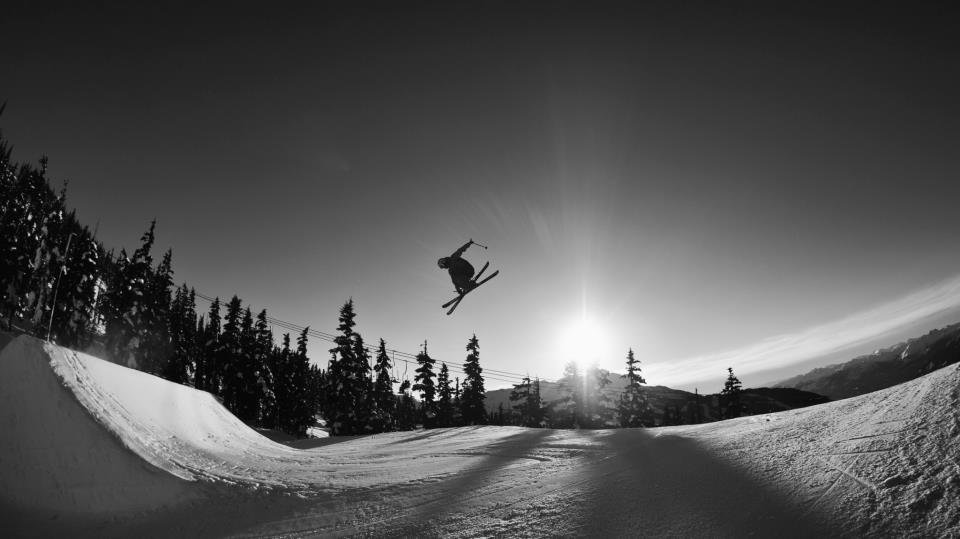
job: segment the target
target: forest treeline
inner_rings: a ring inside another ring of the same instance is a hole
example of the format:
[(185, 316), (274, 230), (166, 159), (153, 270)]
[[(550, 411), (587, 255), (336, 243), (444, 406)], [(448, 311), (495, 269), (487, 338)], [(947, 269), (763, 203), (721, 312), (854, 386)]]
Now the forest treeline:
[[(492, 424), (566, 428), (572, 427), (653, 426), (658, 423), (645, 393), (638, 361), (630, 349), (626, 364), (626, 387), (614, 404), (603, 390), (610, 382), (608, 373), (594, 367), (581, 372), (575, 363), (568, 365), (564, 378), (566, 397), (544, 404), (538, 379), (524, 378), (510, 393), (511, 406), (488, 415), (484, 401), (486, 396), (476, 334), (467, 339), (463, 379), (451, 377), (448, 366), (429, 357), (426, 341), (416, 357), (417, 368), (413, 380), (397, 380), (383, 338), (376, 348), (369, 347), (356, 329), (356, 311), (352, 298), (340, 308), (338, 329), (325, 370), (312, 363), (307, 353), (308, 327), (293, 338), (289, 332), (275, 339), (265, 308), (255, 314), (237, 295), (224, 302), (215, 297), (204, 312), (197, 308), (197, 292), (185, 284), (175, 286), (171, 249), (154, 259), (155, 222), (150, 223), (134, 252), (107, 250), (66, 205), (66, 187), (54, 191), (47, 176), (46, 157), (36, 166), (11, 162), (11, 145), (0, 135), (0, 320), (7, 330), (24, 332), (77, 350), (96, 350), (112, 361), (214, 394), (228, 410), (250, 425), (304, 436), (319, 418), (333, 435), (360, 434), (428, 427)], [(723, 418), (740, 416), (739, 385), (731, 370), (724, 392)]]

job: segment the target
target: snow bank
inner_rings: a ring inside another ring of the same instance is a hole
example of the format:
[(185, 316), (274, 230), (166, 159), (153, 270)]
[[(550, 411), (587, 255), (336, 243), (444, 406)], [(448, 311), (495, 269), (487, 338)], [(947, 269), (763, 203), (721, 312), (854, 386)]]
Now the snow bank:
[[(459, 447), (474, 447), (510, 434), (509, 429), (476, 435), (464, 430), (453, 441), (441, 430), (426, 434), (394, 433), (357, 439), (353, 443), (303, 450), (273, 442), (241, 422), (208, 393), (22, 335), (7, 344), (0, 353), (0, 500), (18, 506), (84, 513), (146, 508), (200, 494), (188, 485), (199, 479), (256, 490), (285, 490), (311, 494), (349, 487), (365, 487), (380, 484), (387, 478), (392, 482), (422, 481), (455, 473), (463, 467), (463, 458), (455, 453)], [(399, 453), (411, 461), (399, 471), (395, 456)], [(428, 453), (430, 460), (417, 459)]]
[(8, 343), (0, 353), (0, 494), (0, 501), (15, 507), (64, 513), (94, 513), (136, 510), (160, 506), (186, 496), (180, 480), (145, 463), (143, 458), (123, 445), (118, 437), (110, 435), (97, 420), (123, 410), (106, 410), (101, 406), (88, 407), (99, 391), (83, 369), (76, 373), (77, 360), (60, 350), (51, 355), (52, 348), (33, 338), (21, 336)]
[(717, 456), (764, 484), (772, 485), (795, 501), (804, 513), (823, 512), (831, 514), (838, 532), (853, 536), (957, 536), (960, 529), (960, 365), (952, 365), (889, 389), (813, 407), (710, 424), (659, 429), (666, 435), (677, 435), (696, 439)]

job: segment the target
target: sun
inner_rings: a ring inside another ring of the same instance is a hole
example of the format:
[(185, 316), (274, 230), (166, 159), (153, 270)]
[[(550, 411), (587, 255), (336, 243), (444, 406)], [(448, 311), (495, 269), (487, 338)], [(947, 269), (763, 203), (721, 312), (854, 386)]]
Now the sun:
[(600, 323), (588, 315), (580, 315), (561, 327), (557, 340), (558, 352), (564, 361), (574, 361), (584, 365), (603, 360), (603, 351), (606, 347), (606, 332)]

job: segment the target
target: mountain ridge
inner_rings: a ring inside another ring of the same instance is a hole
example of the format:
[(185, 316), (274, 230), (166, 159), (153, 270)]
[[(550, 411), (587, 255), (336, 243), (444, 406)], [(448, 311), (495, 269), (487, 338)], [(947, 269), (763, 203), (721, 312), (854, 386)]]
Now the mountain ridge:
[(858, 356), (848, 361), (816, 368), (805, 373), (788, 378), (772, 386), (778, 388), (793, 388), (820, 394), (835, 400), (861, 395), (896, 385), (919, 377), (938, 369), (960, 361), (960, 322), (930, 331), (919, 337), (908, 339), (892, 346), (877, 350), (870, 354)]

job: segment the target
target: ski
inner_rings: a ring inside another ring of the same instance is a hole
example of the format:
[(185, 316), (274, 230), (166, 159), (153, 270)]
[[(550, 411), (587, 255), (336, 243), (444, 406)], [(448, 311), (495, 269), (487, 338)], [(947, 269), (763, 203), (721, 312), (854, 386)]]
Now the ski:
[(478, 272), (473, 276), (472, 281), (476, 282), (484, 272), (489, 266), (489, 262), (486, 262), (479, 272)]
[(450, 307), (446, 314), (449, 315), (455, 310), (466, 294), (476, 289), (481, 285), (495, 277), (499, 274), (499, 269), (480, 281), (473, 281), (476, 283), (473, 287), (457, 297), (443, 305), (445, 309), (449, 304)]

